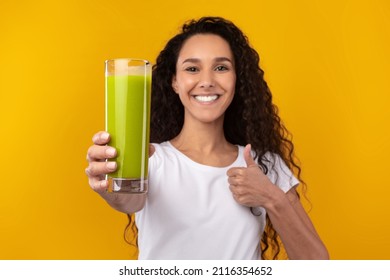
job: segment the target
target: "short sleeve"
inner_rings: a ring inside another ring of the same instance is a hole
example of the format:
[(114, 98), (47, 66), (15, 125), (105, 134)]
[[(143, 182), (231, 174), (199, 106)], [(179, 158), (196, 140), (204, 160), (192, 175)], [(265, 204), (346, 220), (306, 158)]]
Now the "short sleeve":
[(286, 193), (293, 187), (299, 184), (299, 181), (281, 158), (279, 155), (271, 153), (266, 153), (264, 156), (266, 160), (265, 163), (267, 165), (268, 169), (267, 175), (271, 182), (277, 186), (281, 189)]
[(150, 143), (154, 146), (155, 150), (152, 156), (150, 158), (149, 156), (148, 169), (149, 177), (154, 173), (156, 172), (158, 168), (161, 164), (162, 157), (161, 153), (162, 153), (161, 149), (160, 144), (152, 143)]

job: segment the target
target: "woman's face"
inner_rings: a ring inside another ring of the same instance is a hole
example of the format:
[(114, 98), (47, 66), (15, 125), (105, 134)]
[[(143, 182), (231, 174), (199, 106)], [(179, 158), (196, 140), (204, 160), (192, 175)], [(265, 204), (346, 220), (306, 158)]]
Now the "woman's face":
[(236, 78), (234, 57), (229, 45), (224, 39), (217, 35), (207, 34), (199, 34), (191, 37), (184, 43), (178, 57), (176, 68), (176, 74), (172, 81), (172, 87), (179, 96), (185, 109), (185, 121), (194, 120), (208, 123), (223, 120), (224, 113), (230, 104), (234, 96)]

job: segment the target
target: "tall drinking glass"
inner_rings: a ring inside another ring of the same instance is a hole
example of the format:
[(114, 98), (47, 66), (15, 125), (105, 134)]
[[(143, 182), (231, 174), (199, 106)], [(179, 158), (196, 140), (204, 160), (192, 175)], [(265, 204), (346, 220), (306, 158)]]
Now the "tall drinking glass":
[(112, 59), (105, 62), (106, 69), (105, 92), (105, 115), (106, 131), (110, 134), (111, 138), (109, 145), (115, 147), (117, 151), (117, 157), (111, 160), (117, 161), (118, 169), (113, 173), (107, 174), (108, 186), (108, 192), (125, 193), (146, 193), (148, 188), (148, 168), (149, 146), (150, 114), (151, 84), (151, 66), (148, 61), (139, 59), (124, 58), (122, 59)]

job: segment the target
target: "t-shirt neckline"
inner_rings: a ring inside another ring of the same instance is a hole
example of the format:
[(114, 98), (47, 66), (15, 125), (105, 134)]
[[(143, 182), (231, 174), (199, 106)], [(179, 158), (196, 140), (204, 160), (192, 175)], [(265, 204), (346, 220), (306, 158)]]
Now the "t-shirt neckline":
[(237, 147), (238, 151), (237, 157), (236, 158), (230, 165), (221, 167), (213, 166), (202, 164), (193, 160), (176, 148), (170, 141), (166, 141), (167, 145), (173, 149), (179, 156), (192, 165), (197, 166), (202, 168), (206, 168), (208, 169), (212, 168), (217, 170), (221, 170), (228, 169), (234, 166), (238, 166), (237, 165), (240, 159), (240, 157), (243, 157), (243, 147), (242, 147), (238, 145), (234, 145)]

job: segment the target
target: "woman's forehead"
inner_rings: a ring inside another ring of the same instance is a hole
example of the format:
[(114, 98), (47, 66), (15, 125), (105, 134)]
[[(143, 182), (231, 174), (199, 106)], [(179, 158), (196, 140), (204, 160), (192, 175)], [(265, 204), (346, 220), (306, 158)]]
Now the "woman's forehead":
[(179, 53), (178, 62), (190, 59), (196, 59), (200, 60), (205, 59), (213, 59), (218, 58), (225, 57), (232, 61), (233, 61), (233, 56), (232, 51), (227, 41), (221, 37), (217, 35), (213, 34), (199, 34), (195, 35), (186, 40)]

